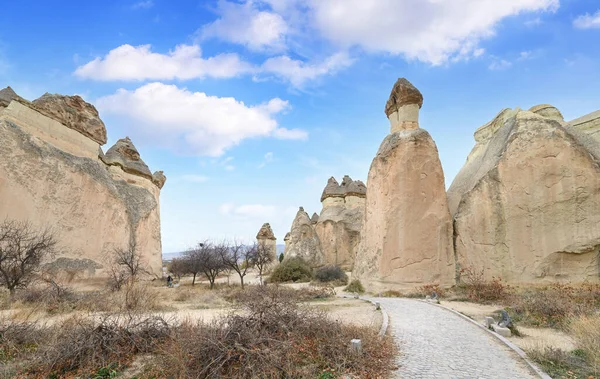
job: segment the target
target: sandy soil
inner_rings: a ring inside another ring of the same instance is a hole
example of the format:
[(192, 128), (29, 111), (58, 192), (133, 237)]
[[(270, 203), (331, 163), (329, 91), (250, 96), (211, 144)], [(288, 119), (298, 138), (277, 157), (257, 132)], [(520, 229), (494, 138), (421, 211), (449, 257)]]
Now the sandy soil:
[[(573, 339), (566, 334), (558, 330), (550, 328), (534, 328), (517, 325), (518, 330), (523, 334), (523, 337), (511, 336), (510, 340), (524, 350), (541, 349), (548, 347), (560, 348), (566, 351), (573, 350), (575, 347)], [(486, 316), (494, 316), (497, 311), (503, 308), (501, 305), (484, 305), (467, 302), (443, 301), (440, 304), (457, 311), (483, 324)]]

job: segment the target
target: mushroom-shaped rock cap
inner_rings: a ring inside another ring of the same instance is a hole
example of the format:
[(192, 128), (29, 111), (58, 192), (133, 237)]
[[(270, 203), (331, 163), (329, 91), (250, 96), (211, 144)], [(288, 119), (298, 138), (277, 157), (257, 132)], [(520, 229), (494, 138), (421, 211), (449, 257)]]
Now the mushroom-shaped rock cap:
[(259, 240), (263, 239), (276, 240), (276, 238), (273, 232), (269, 223), (264, 223), (258, 233), (256, 237)]
[(0, 106), (1, 106), (5, 107), (9, 105), (11, 101), (16, 100), (20, 101), (24, 101), (25, 100), (18, 95), (17, 95), (15, 91), (9, 86), (0, 91)]
[(311, 218), (311, 223), (315, 224), (317, 223), (319, 219), (319, 215), (315, 212), (315, 214), (314, 212)]
[(330, 197), (342, 197), (344, 196), (344, 192), (343, 188), (339, 185), (336, 179), (332, 176), (331, 179), (330, 177), (326, 186), (323, 191), (321, 198), (321, 202)]
[(152, 182), (160, 189), (162, 189), (167, 179), (163, 171), (156, 171), (152, 176)]
[(423, 97), (419, 90), (415, 87), (405, 78), (398, 79), (393, 88), (385, 107), (385, 113), (387, 117), (398, 110), (401, 107), (405, 105), (416, 104), (421, 108), (423, 103)]
[(354, 181), (352, 181), (345, 189), (346, 192), (346, 196), (351, 196), (366, 197), (366, 190), (367, 190), (366, 186), (362, 181), (358, 180)]
[(104, 159), (106, 164), (119, 166), (126, 172), (145, 177), (151, 180), (154, 178), (148, 167), (141, 158), (139, 153), (128, 136), (123, 139), (119, 139), (106, 153)]
[(551, 105), (547, 104), (541, 104), (533, 107), (529, 109), (529, 111), (550, 119), (552, 119), (560, 122), (564, 122), (564, 118), (560, 111), (555, 107)]
[(71, 129), (75, 130), (102, 145), (107, 142), (107, 135), (105, 125), (99, 117), (97, 109), (91, 104), (86, 102), (79, 96), (67, 96), (47, 93), (32, 102), (36, 110), (44, 115), (57, 121)]

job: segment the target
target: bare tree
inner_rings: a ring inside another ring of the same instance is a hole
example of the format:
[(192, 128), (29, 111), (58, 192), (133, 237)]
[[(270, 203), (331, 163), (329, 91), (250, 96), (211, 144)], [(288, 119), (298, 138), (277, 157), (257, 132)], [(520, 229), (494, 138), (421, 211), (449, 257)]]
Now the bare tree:
[(220, 249), (221, 258), (226, 269), (234, 271), (239, 275), (242, 289), (244, 288), (244, 278), (249, 268), (253, 265), (255, 250), (252, 246), (247, 246), (237, 241), (235, 241), (225, 249)]
[(13, 296), (17, 288), (24, 288), (34, 279), (39, 271), (42, 261), (47, 258), (55, 255), (57, 246), (57, 241), (51, 229), (47, 228), (39, 230), (35, 229), (29, 222), (22, 222), (6, 219), (0, 226), (0, 284), (4, 286), (8, 289), (11, 296)]
[(211, 290), (214, 288), (215, 281), (219, 274), (225, 270), (225, 266), (222, 259), (222, 256), (229, 246), (225, 243), (218, 244), (211, 244), (207, 247), (199, 250), (197, 253), (197, 258), (202, 272), (209, 281)]
[(109, 275), (112, 282), (111, 285), (113, 289), (118, 290), (128, 281), (132, 283), (137, 279), (139, 275), (149, 272), (143, 259), (141, 251), (137, 248), (137, 243), (132, 239), (126, 248), (114, 248), (111, 255), (111, 260), (109, 267)]
[(181, 277), (190, 274), (189, 269), (189, 260), (185, 257), (182, 257), (178, 258), (174, 258), (169, 265), (169, 272), (176, 276), (180, 281)]
[(275, 260), (274, 252), (272, 250), (264, 241), (260, 241), (259, 243), (255, 243), (252, 247), (253, 252), (252, 256), (253, 258), (252, 265), (258, 270), (259, 274), (260, 283), (263, 284), (263, 275), (272, 264)]
[(181, 263), (186, 274), (192, 275), (193, 277), (192, 285), (195, 285), (196, 276), (204, 272), (203, 266), (205, 258), (204, 257), (208, 254), (208, 250), (212, 249), (212, 245), (209, 241), (205, 241), (197, 244), (195, 248), (190, 249), (182, 254), (185, 255), (181, 259)]

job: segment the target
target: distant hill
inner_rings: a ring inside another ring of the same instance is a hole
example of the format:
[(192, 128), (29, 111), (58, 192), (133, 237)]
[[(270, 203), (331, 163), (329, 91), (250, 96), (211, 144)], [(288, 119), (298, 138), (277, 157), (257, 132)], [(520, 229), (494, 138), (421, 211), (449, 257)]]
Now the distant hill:
[[(176, 258), (182, 256), (183, 252), (173, 252), (169, 253), (163, 253), (162, 256), (162, 260), (165, 261), (170, 261), (174, 258)], [(277, 255), (278, 255), (284, 252), (285, 248), (285, 244), (277, 244), (276, 247), (277, 251)]]

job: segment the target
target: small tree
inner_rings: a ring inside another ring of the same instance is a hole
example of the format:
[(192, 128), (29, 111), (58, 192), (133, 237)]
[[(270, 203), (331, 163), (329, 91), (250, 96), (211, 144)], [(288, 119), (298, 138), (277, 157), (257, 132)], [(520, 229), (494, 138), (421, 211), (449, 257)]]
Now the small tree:
[(239, 275), (242, 289), (244, 288), (244, 278), (248, 270), (253, 264), (256, 251), (252, 246), (247, 246), (235, 241), (229, 246), (225, 245), (223, 249), (219, 249), (225, 269), (229, 269), (236, 272)]
[(263, 284), (263, 275), (275, 260), (274, 252), (267, 245), (264, 241), (254, 244), (252, 248), (254, 252), (252, 265), (258, 269), (259, 275), (260, 283)]
[(202, 272), (210, 282), (210, 289), (213, 289), (215, 281), (219, 274), (225, 270), (225, 266), (222, 257), (228, 247), (226, 243), (219, 244), (211, 244), (207, 247), (202, 249), (197, 252), (197, 259)]
[(178, 258), (174, 258), (169, 265), (168, 269), (170, 273), (174, 275), (180, 280), (182, 276), (184, 276), (188, 274), (190, 274), (189, 269), (189, 263), (186, 257), (182, 257)]
[(22, 222), (6, 219), (0, 226), (0, 284), (4, 286), (8, 289), (11, 296), (13, 296), (17, 288), (25, 288), (36, 276), (39, 271), (42, 261), (47, 258), (55, 255), (57, 246), (57, 241), (51, 229), (47, 228), (39, 230), (35, 229), (29, 222)]
[(188, 274), (192, 275), (193, 277), (192, 285), (194, 286), (197, 275), (198, 275), (204, 272), (203, 266), (204, 262), (204, 257), (208, 254), (208, 250), (212, 249), (212, 244), (207, 241), (203, 241), (205, 242), (198, 243), (196, 247), (189, 250), (185, 252), (183, 257), (181, 263), (184, 267), (184, 271)]
[(124, 284), (128, 282), (133, 283), (142, 273), (149, 273), (143, 260), (141, 252), (137, 247), (137, 243), (132, 239), (126, 248), (117, 248), (113, 249), (110, 259), (109, 266), (109, 275), (111, 282), (111, 287), (115, 290), (120, 290)]
[(279, 256), (278, 261), (279, 259), (279, 263), (282, 263), (284, 259), (284, 255), (282, 252)]

